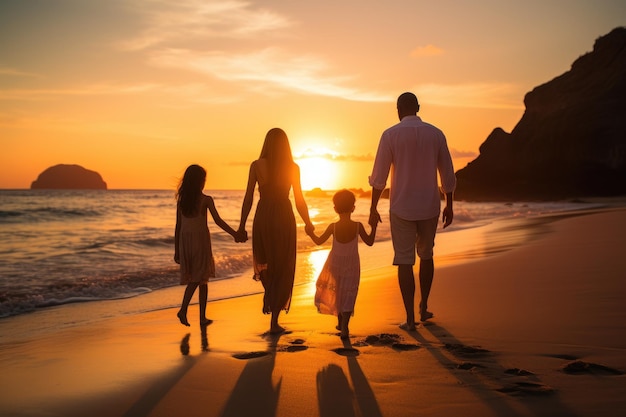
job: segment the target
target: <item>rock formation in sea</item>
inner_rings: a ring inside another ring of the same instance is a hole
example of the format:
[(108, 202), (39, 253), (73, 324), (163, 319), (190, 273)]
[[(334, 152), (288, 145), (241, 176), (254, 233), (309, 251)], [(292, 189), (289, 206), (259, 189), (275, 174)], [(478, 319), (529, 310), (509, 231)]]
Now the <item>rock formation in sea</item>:
[(620, 27), (597, 39), (592, 51), (578, 58), (567, 72), (546, 83), (535, 88), (524, 97), (525, 113), (510, 134), (497, 127), (480, 147), (480, 155), (457, 173), (458, 185), (455, 197), (462, 200), (492, 200), (557, 199), (581, 197), (626, 195), (626, 27)]
[(88, 189), (107, 190), (107, 185), (99, 173), (84, 168), (78, 165), (72, 165), (60, 164), (48, 168), (41, 173), (36, 180), (32, 182), (31, 189)]

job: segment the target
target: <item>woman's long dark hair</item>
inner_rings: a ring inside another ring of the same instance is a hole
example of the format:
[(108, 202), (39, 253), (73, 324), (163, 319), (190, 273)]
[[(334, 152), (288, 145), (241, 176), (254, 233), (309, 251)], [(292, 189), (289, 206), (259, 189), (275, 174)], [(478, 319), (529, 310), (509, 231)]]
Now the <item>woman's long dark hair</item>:
[(273, 128), (267, 132), (263, 146), (261, 151), (260, 158), (264, 158), (268, 161), (269, 173), (271, 180), (290, 178), (288, 175), (292, 168), (294, 163), (288, 138), (285, 132), (279, 128)]
[(190, 217), (197, 214), (199, 200), (200, 200), (205, 184), (206, 178), (206, 173), (205, 169), (198, 165), (193, 164), (189, 166), (186, 170), (183, 177), (180, 182), (177, 192), (177, 199), (178, 205), (183, 215)]

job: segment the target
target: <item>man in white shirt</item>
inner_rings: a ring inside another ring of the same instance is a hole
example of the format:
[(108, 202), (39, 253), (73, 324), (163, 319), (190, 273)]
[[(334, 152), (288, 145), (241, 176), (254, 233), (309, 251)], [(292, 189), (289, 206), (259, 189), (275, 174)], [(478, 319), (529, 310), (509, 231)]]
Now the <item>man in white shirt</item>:
[(413, 270), (416, 258), (416, 251), (420, 259), (419, 275), (421, 296), (420, 309), (420, 321), (426, 321), (434, 315), (427, 310), (429, 296), (434, 274), (433, 252), (434, 242), (440, 211), (440, 197), (437, 173), (441, 179), (442, 190), (446, 197), (446, 206), (443, 211), (442, 220), (444, 229), (453, 222), (453, 193), (456, 186), (456, 179), (452, 161), (445, 136), (438, 128), (422, 121), (417, 115), (419, 108), (417, 97), (409, 92), (400, 95), (397, 101), (397, 109), (400, 122), (384, 131), (381, 137), (372, 172), (369, 182), (372, 187), (372, 196), (369, 221), (370, 225), (382, 221), (376, 208), (391, 169), (390, 201), (390, 223), (394, 253), (393, 264), (398, 266), (398, 278), (407, 317), (406, 322), (399, 327), (411, 331), (415, 330), (414, 298), (415, 294), (415, 280)]

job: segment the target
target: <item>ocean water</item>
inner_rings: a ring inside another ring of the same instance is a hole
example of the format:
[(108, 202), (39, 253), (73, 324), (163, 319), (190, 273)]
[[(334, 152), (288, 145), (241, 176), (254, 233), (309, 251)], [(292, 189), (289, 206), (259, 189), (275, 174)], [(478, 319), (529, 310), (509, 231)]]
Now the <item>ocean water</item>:
[[(150, 294), (179, 286), (178, 266), (173, 262), (173, 240), (175, 221), (175, 199), (173, 190), (119, 190), (97, 191), (69, 190), (0, 190), (0, 319), (70, 304), (134, 298), (138, 305)], [(455, 202), (455, 223), (437, 236), (436, 262), (462, 261), (506, 249), (524, 239), (524, 234), (512, 233), (511, 220), (531, 219), (545, 214), (592, 208), (598, 204), (567, 202), (537, 203), (477, 203)], [(209, 285), (209, 300), (241, 296), (262, 291), (261, 285), (251, 279), (251, 240), (240, 245), (209, 219), (218, 276)], [(313, 282), (331, 244), (317, 247), (305, 233), (298, 215), (298, 264), (296, 286)], [(388, 200), (381, 200), (379, 207), (383, 222), (378, 231), (375, 245), (362, 256), (362, 270), (389, 266), (390, 235), (387, 218)], [(214, 197), (220, 216), (235, 229), (239, 221), (243, 191), (220, 191), (205, 191)], [(309, 211), (319, 233), (336, 218), (330, 194), (325, 197), (307, 196)], [(353, 218), (366, 224), (369, 213), (369, 198), (358, 198)], [(176, 306), (181, 300), (162, 297), (142, 308), (149, 310)], [(488, 243), (483, 242), (488, 227), (501, 233), (492, 232)], [(483, 230), (480, 245), (472, 236)], [(247, 223), (250, 236), (254, 206)], [(118, 311), (112, 314), (124, 314), (128, 312)]]

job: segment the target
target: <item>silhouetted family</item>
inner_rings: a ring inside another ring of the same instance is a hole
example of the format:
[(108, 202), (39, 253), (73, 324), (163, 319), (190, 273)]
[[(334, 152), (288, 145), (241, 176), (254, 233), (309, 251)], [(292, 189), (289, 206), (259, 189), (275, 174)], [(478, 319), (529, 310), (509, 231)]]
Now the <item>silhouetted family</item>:
[(423, 121), (417, 115), (420, 107), (416, 95), (403, 92), (396, 101), (399, 122), (382, 133), (369, 181), (372, 191), (368, 233), (363, 224), (351, 220), (351, 214), (355, 208), (356, 196), (349, 190), (340, 190), (332, 198), (339, 220), (329, 225), (320, 236), (316, 235), (301, 188), (299, 165), (294, 162), (288, 138), (283, 130), (275, 127), (267, 132), (259, 158), (251, 163), (238, 229), (234, 230), (221, 218), (211, 197), (203, 193), (207, 172), (197, 164), (187, 167), (177, 191), (177, 205), (174, 260), (180, 265), (181, 284), (186, 286), (180, 310), (177, 315), (181, 323), (188, 326), (187, 309), (195, 290), (199, 289), (200, 325), (209, 325), (212, 321), (206, 317), (207, 285), (209, 278), (216, 277), (207, 218), (208, 211), (217, 225), (239, 242), (248, 241), (246, 222), (253, 205), (254, 191), (258, 187), (259, 195), (252, 227), (252, 246), (254, 279), (261, 281), (264, 289), (263, 313), (271, 315), (269, 333), (278, 334), (286, 331), (278, 322), (280, 312), (290, 308), (296, 265), (296, 220), (289, 197), (292, 190), (296, 208), (305, 225), (305, 231), (317, 245), (323, 244), (332, 236), (332, 247), (317, 280), (314, 302), (320, 313), (337, 316), (337, 327), (343, 340), (349, 337), (349, 322), (354, 310), (360, 279), (359, 238), (368, 245), (374, 245), (377, 224), (382, 221), (377, 206), (391, 172), (389, 217), (394, 253), (393, 264), (398, 266), (398, 279), (406, 313), (406, 321), (399, 327), (412, 332), (416, 327), (414, 307), (415, 281), (413, 270), (417, 255), (420, 259), (419, 276), (421, 299), (419, 306), (420, 321), (426, 321), (434, 316), (428, 309), (428, 300), (434, 276), (433, 250), (441, 203), (438, 175), (447, 202), (442, 214), (443, 228), (453, 222), (453, 194), (456, 184), (453, 165), (445, 136), (440, 129)]

